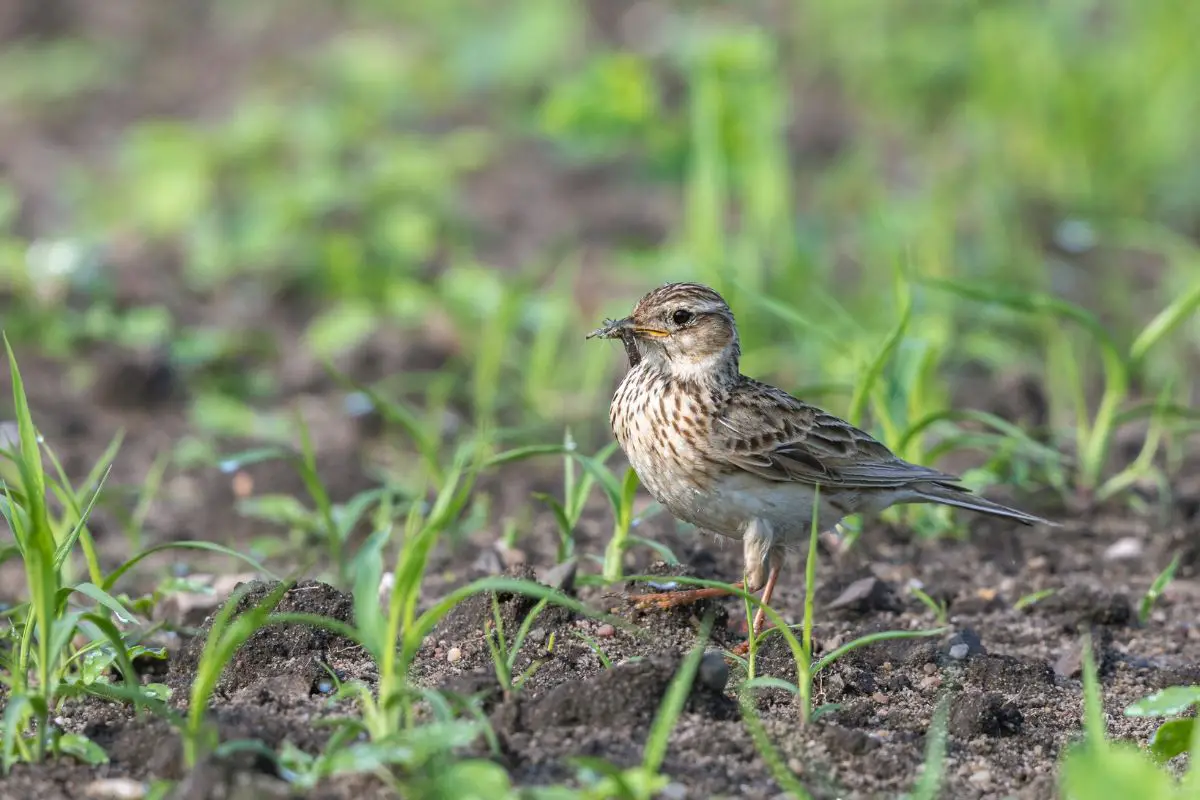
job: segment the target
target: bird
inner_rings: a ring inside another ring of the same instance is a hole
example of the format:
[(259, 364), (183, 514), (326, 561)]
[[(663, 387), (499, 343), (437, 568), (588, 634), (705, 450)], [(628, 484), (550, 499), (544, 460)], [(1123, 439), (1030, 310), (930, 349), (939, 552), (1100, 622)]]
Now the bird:
[[(847, 515), (876, 513), (898, 504), (935, 503), (1013, 520), (1026, 525), (1057, 526), (1053, 521), (977, 496), (954, 475), (903, 460), (867, 432), (776, 387), (741, 374), (739, 334), (731, 307), (717, 291), (700, 283), (673, 282), (644, 294), (628, 317), (608, 320), (585, 338), (621, 339), (630, 365), (611, 401), (609, 420), (617, 441), (644, 488), (675, 517), (706, 531), (743, 542), (744, 580), (732, 586), (763, 593), (750, 635), (759, 634), (788, 550), (809, 539), (814, 513), (819, 530), (830, 533)], [(730, 590), (705, 588), (637, 596), (638, 604), (666, 608), (730, 594)]]

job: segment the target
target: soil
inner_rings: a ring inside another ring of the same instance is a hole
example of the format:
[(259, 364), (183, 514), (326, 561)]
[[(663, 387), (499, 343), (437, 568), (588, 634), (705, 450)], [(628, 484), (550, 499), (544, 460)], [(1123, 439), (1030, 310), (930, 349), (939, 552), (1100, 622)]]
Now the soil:
[[(949, 632), (930, 638), (885, 642), (852, 652), (816, 677), (815, 702), (837, 706), (806, 727), (790, 694), (774, 689), (758, 695), (757, 710), (786, 767), (818, 798), (891, 797), (913, 786), (924, 758), (929, 723), (941, 698), (950, 698), (945, 798), (1053, 798), (1057, 758), (1081, 730), (1080, 644), (1090, 633), (1100, 666), (1111, 736), (1145, 742), (1154, 722), (1123, 717), (1124, 706), (1165, 685), (1200, 682), (1200, 487), (1180, 487), (1171, 509), (1158, 516), (1115, 506), (1071, 514), (1028, 497), (1025, 505), (1064, 521), (1051, 533), (972, 516), (966, 540), (926, 541), (879, 522), (867, 529), (855, 548), (841, 555), (823, 553), (817, 581), (815, 645), (822, 654), (868, 632), (937, 628), (935, 616), (906, 590), (916, 581), (947, 608)], [(582, 579), (594, 570), (585, 559), (574, 593), (597, 613), (615, 613), (628, 627), (549, 607), (534, 621), (515, 672), (541, 662), (515, 693), (498, 685), (483, 633), (493, 614), (490, 597), (460, 604), (425, 641), (412, 672), (419, 684), (477, 698), (497, 734), (497, 761), (524, 787), (576, 779), (572, 756), (600, 757), (622, 767), (640, 763), (655, 711), (708, 611), (714, 614), (710, 650), (732, 647), (744, 638), (744, 612), (728, 599), (667, 611), (641, 611), (629, 600), (644, 584), (599, 588)], [(85, 165), (101, 158), (94, 150), (147, 111), (200, 115), (222, 107), (229, 86), (258, 59), (320, 38), (320, 17), (264, 41), (222, 42), (189, 18), (137, 13), (163, 4), (140, 0), (115, 3), (122, 13), (98, 14), (86, 2), (27, 3), (0, 21), (0, 38), (88, 33), (133, 41), (162, 26), (189, 33), (189, 48), (171, 48), (172, 80), (154, 96), (138, 97), (136, 84), (50, 120), (24, 120), (0, 140), (0, 166), (29, 201), (20, 226), (30, 236), (54, 231), (54, 173), (27, 166), (46, 163), (46, 141)], [(109, 483), (115, 489), (139, 485), (160, 453), (195, 432), (187, 412), (194, 375), (176, 372), (154, 355), (96, 343), (83, 371), (24, 346), (17, 349), (36, 421), (72, 476), (85, 475), (119, 428), (126, 436)], [(340, 413), (343, 396), (299, 343), (312, 309), (285, 293), (252, 305), (228, 295), (192, 298), (164, 255), (136, 243), (112, 256), (129, 304), (165, 302), (194, 324), (262, 332), (280, 348), (237, 369), (270, 368), (277, 384), (264, 409), (301, 408), (312, 426), (321, 471), (336, 502), (370, 485), (366, 455), (393, 433)], [(571, 171), (531, 145), (474, 178), (469, 212), (501, 269), (544, 249), (563, 226), (546, 220), (588, 220), (589, 259), (600, 265), (606, 248), (627, 241), (657, 242), (670, 227), (674, 207), (618, 169)], [(218, 685), (209, 711), (224, 740), (254, 738), (277, 750), (285, 741), (314, 754), (330, 735), (317, 721), (353, 711), (328, 697), (328, 675), (375, 684), (378, 671), (362, 650), (339, 636), (281, 625), (259, 632), (240, 650)], [(101, 779), (180, 780), (172, 798), (288, 797), (289, 789), (271, 760), (249, 753), (209, 760), (185, 776), (178, 738), (165, 723), (107, 702), (66, 703), (54, 722), (93, 739), (109, 753), (110, 763), (92, 768), (67, 759), (39, 766), (18, 766), (0, 784), (0, 799), (87, 797)], [(731, 689), (739, 670), (708, 654), (671, 736), (663, 768), (672, 798), (774, 798), (782, 791), (751, 739)], [(531, 491), (556, 491), (559, 478), (539, 465), (516, 465), (485, 480), (493, 505), (484, 529), (435, 550), (423, 590), (424, 607), (468, 580), (502, 571), (534, 579), (554, 566), (558, 535), (549, 514), (535, 513), (512, 551), (499, 549), (500, 519), (531, 506)], [(268, 461), (231, 476), (209, 465), (170, 470), (146, 521), (146, 544), (200, 538), (245, 549), (252, 539), (281, 532), (238, 514), (234, 501), (246, 491), (300, 494), (304, 487), (287, 465)], [(671, 547), (682, 566), (656, 564), (647, 548), (630, 551), (626, 571), (735, 580), (742, 568), (740, 547), (699, 534), (660, 515), (641, 523), (638, 533)], [(454, 350), (435, 330), (399, 338), (383, 330), (341, 360), (347, 372), (366, 381), (406, 368), (436, 369)], [(1010, 377), (971, 372), (960, 375), (959, 405), (983, 408), (1033, 425), (1045, 422), (1040, 391)], [(320, 582), (302, 581), (287, 593), (279, 608), (352, 620), (351, 598)], [(168, 672), (144, 677), (169, 684), (180, 708), (195, 677), (201, 635), (173, 640)], [(104, 509), (90, 526), (107, 569), (129, 555), (114, 510)], [(803, 618), (802, 560), (792, 557), (772, 605), (790, 622)], [(375, 777), (330, 780), (307, 797), (368, 799), (393, 796)], [(578, 525), (577, 552), (602, 553), (612, 521), (598, 500)], [(757, 673), (794, 681), (794, 664), (778, 636), (770, 636), (757, 657)], [(1156, 575), (1178, 552), (1180, 571), (1144, 625), (1136, 606)], [(147, 560), (126, 590), (152, 588), (178, 556)], [(535, 604), (521, 596), (497, 597), (510, 636)], [(13, 561), (0, 565), (0, 603), (23, 596), (23, 577)], [(580, 280), (579, 294), (595, 298), (601, 272), (589, 269)], [(230, 563), (194, 555), (185, 558), (196, 569), (230, 569)], [(1045, 589), (1055, 593), (1018, 611), (1017, 600)], [(88, 129), (87, 143), (42, 134)], [(213, 71), (222, 68), (185, 92), (167, 90)], [(218, 441), (219, 452), (242, 450), (251, 442)], [(637, 289), (609, 286), (605, 290), (631, 297)], [(270, 588), (259, 583), (243, 606)], [(524, 199), (513, 212), (513, 186)]]
[[(973, 521), (970, 541), (920, 542), (884, 525), (871, 529), (847, 555), (825, 557), (818, 574), (815, 644), (821, 654), (867, 632), (936, 628), (934, 614), (904, 591), (914, 579), (947, 607), (950, 632), (931, 638), (885, 642), (854, 651), (817, 676), (814, 702), (838, 706), (803, 728), (792, 695), (775, 689), (761, 693), (756, 706), (784, 761), (816, 797), (889, 797), (912, 787), (923, 761), (928, 727), (940, 698), (950, 697), (946, 797), (1054, 797), (1056, 762), (1064, 747), (1079, 735), (1081, 713), (1080, 642), (1090, 632), (1100, 667), (1111, 736), (1144, 742), (1154, 722), (1123, 717), (1125, 705), (1167, 685), (1200, 682), (1200, 592), (1194, 546), (1198, 520), (1177, 520), (1164, 528), (1114, 513), (1070, 520), (1052, 536), (990, 520)], [(481, 595), (456, 607), (423, 645), (412, 674), (419, 684), (478, 699), (498, 737), (498, 760), (521, 786), (573, 780), (572, 756), (602, 757), (622, 767), (639, 764), (654, 715), (684, 654), (696, 644), (701, 617), (712, 611), (715, 624), (706, 656), (669, 744), (663, 770), (672, 780), (671, 796), (772, 798), (781, 792), (749, 736), (731, 689), (740, 672), (714, 653), (741, 641), (745, 618), (733, 600), (668, 610), (639, 611), (629, 599), (647, 586), (583, 586), (574, 591), (598, 614), (612, 612), (629, 625), (615, 625), (550, 606), (534, 620), (515, 667), (518, 674), (541, 661), (517, 691), (505, 693), (498, 684), (483, 633), (493, 616), (492, 597)], [(310, 752), (319, 751), (329, 735), (313, 721), (351, 710), (329, 701), (328, 673), (372, 684), (376, 668), (359, 648), (340, 637), (302, 627), (276, 626), (252, 636), (224, 674), (210, 707), (223, 739), (256, 738), (275, 749), (286, 740)], [(162, 722), (101, 702), (69, 703), (56, 722), (65, 730), (83, 732), (108, 750), (112, 762), (96, 769), (67, 762), (15, 769), (0, 791), (0, 797), (77, 797), (96, 779), (117, 776), (141, 780), (182, 777), (178, 739)], [(632, 554), (630, 570), (729, 578), (740, 568), (740, 552), (659, 517), (645, 523), (650, 535), (688, 557), (689, 568), (649, 563), (643, 553)], [(271, 760), (244, 754), (211, 763), (181, 784), (176, 797), (218, 797), (245, 782), (260, 796), (288, 796)], [(351, 599), (326, 584), (305, 580), (285, 594), (279, 611), (307, 611), (351, 622)], [(1155, 575), (1176, 551), (1188, 556), (1146, 625), (1138, 624), (1136, 604)], [(202, 638), (196, 637), (175, 651), (165, 680), (181, 704), (191, 683)], [(794, 664), (779, 637), (768, 637), (758, 655), (757, 674), (794, 680)], [(507, 571), (530, 580), (551, 563), (555, 540), (535, 535), (521, 543), (527, 565)], [(774, 605), (789, 620), (801, 619), (803, 589), (799, 564), (791, 563)], [(372, 778), (331, 781), (309, 797), (385, 797), (388, 792)], [(496, 596), (509, 637), (536, 604), (524, 596)], [(1144, 545), (1119, 560), (1104, 553), (1128, 536)], [(1016, 611), (1017, 599), (1048, 588), (1056, 593)], [(258, 583), (240, 605), (245, 609), (272, 587)], [(586, 552), (598, 551), (603, 538), (584, 536), (578, 544)], [(475, 578), (484, 570), (460, 567), (455, 582)], [(870, 590), (844, 591), (865, 578)]]

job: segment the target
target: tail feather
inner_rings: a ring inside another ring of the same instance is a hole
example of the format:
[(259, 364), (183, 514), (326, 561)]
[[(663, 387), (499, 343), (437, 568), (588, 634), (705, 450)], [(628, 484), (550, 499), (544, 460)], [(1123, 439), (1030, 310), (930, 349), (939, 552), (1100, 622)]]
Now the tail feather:
[(950, 484), (932, 483), (924, 483), (914, 487), (917, 502), (926, 502), (940, 504), (1014, 520), (1026, 525), (1034, 525), (1039, 524), (1056, 527), (1061, 527), (1059, 523), (989, 500), (973, 493), (967, 488)]

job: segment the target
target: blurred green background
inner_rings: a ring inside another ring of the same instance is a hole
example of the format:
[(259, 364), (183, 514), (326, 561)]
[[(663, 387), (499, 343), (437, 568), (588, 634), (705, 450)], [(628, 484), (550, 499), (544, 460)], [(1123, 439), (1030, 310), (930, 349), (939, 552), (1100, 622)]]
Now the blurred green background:
[[(0, 309), (4, 329), (30, 364), (34, 397), (42, 372), (84, 400), (152, 410), (161, 394), (186, 393), (173, 460), (213, 457), (216, 437), (291, 440), (287, 410), (309, 395), (336, 396), (321, 413), (356, 415), (355, 395), (327, 375), (326, 364), (411, 406), (422, 424), (451, 440), (462, 429), (494, 431), (498, 443), (559, 441), (565, 425), (591, 447), (607, 440), (606, 406), (624, 361), (617, 348), (582, 342), (582, 334), (664, 280), (707, 281), (730, 299), (744, 333), (744, 370), (852, 417), (913, 458), (939, 458), (963, 445), (994, 455), (982, 480), (1039, 479), (1087, 496), (1135, 458), (1150, 426), (1156, 448), (1110, 494), (1186, 457), (1175, 434), (1191, 430), (1200, 325), (1189, 313), (1200, 300), (1200, 182), (1199, 5), (1188, 0), (1085, 0), (710, 2), (530, 0), (281, 0), (196, 2), (11, 0), (0, 15)], [(995, 418), (956, 419), (947, 408), (978, 408)], [(1114, 446), (1126, 426), (1135, 430), (1123, 457)]]

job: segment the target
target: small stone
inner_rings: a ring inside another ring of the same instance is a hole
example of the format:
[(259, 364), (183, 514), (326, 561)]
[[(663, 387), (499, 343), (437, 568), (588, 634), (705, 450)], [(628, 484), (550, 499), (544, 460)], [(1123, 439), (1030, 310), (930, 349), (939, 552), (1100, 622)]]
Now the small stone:
[(830, 609), (845, 608), (861, 612), (889, 610), (898, 610), (898, 605), (890, 587), (884, 582), (873, 576), (869, 576), (851, 583), (840, 595), (829, 604)]
[(685, 800), (689, 796), (686, 786), (677, 782), (671, 782), (662, 788), (657, 796), (666, 800)]
[(446, 658), (449, 663), (455, 663), (461, 660), (463, 656), (461, 649), (457, 647), (451, 647), (446, 655)]
[(982, 769), (972, 773), (968, 778), (968, 781), (978, 786), (982, 786), (990, 783), (992, 779), (990, 771), (986, 769)]
[(798, 776), (802, 775), (804, 771), (804, 763), (797, 758), (793, 757), (788, 760), (787, 765), (788, 769), (794, 774)]
[(927, 675), (934, 675), (937, 671), (937, 667), (933, 662), (929, 662), (924, 664), (922, 668), (923, 672)]
[(969, 628), (964, 628), (953, 635), (949, 640), (948, 654), (953, 659), (961, 661), (972, 655), (985, 655), (987, 651), (977, 633)]
[(719, 692), (724, 691), (729, 677), (729, 668), (722, 653), (718, 651), (707, 651), (700, 661), (697, 677), (700, 683), (711, 690)]
[(882, 705), (888, 703), (889, 699), (887, 695), (881, 692), (877, 692), (872, 695), (873, 701), (877, 703)]
[(606, 623), (599, 626), (596, 631), (596, 635), (603, 638), (610, 638), (616, 635), (616, 628), (611, 624)]
[(501, 573), (504, 567), (501, 555), (495, 548), (488, 547), (481, 550), (478, 555), (472, 563), (472, 569), (487, 575), (493, 575)]
[(500, 557), (506, 567), (513, 568), (523, 566), (527, 561), (527, 556), (525, 552), (519, 549), (502, 546), (498, 548)]
[(578, 569), (578, 558), (572, 557), (544, 571), (538, 576), (538, 580), (545, 585), (561, 591), (566, 594), (572, 594)]
[(1109, 561), (1132, 560), (1139, 558), (1143, 554), (1144, 548), (1141, 540), (1135, 537), (1123, 537), (1112, 544), (1104, 551), (1104, 559)]
[(1068, 678), (1074, 678), (1081, 674), (1082, 668), (1082, 647), (1080, 643), (1075, 643), (1058, 658), (1053, 667), (1055, 673), (1061, 677)]
[(1044, 556), (1039, 556), (1031, 557), (1026, 563), (1027, 569), (1031, 571), (1040, 571), (1045, 569), (1048, 565), (1048, 559)]
[(146, 796), (147, 788), (145, 784), (126, 778), (108, 778), (94, 781), (87, 786), (84, 791), (85, 796), (94, 800), (140, 800)]
[(941, 677), (937, 675), (929, 675), (921, 680), (919, 687), (924, 690), (930, 690), (938, 688), (941, 684)]
[(540, 626), (529, 631), (528, 635), (528, 639), (533, 642), (539, 644), (545, 642), (547, 635), (546, 630)]

